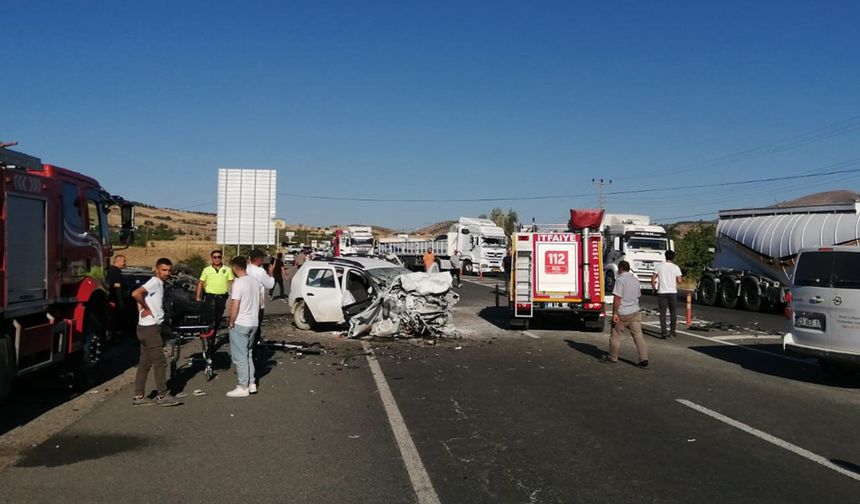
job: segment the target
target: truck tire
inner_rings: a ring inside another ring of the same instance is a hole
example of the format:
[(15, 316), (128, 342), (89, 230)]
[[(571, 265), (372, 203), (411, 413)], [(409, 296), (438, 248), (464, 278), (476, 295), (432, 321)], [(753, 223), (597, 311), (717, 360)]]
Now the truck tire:
[(90, 389), (95, 383), (94, 369), (100, 361), (101, 355), (101, 347), (105, 340), (105, 329), (106, 325), (95, 309), (87, 309), (84, 320), (82, 347), (78, 355), (74, 356), (73, 363), (74, 387), (81, 392)]
[(590, 332), (601, 333), (605, 332), (605, 325), (606, 317), (597, 317), (590, 319), (586, 319), (584, 322), (584, 328), (586, 332)]
[(716, 304), (718, 297), (718, 290), (716, 282), (713, 276), (709, 275), (704, 275), (700, 282), (697, 296), (698, 300), (705, 306), (712, 306)]
[(728, 277), (722, 281), (719, 292), (719, 297), (720, 305), (726, 308), (733, 309), (737, 307), (739, 299), (738, 290), (734, 277)]
[(756, 312), (761, 310), (763, 302), (759, 292), (759, 285), (757, 281), (751, 278), (747, 278), (742, 281), (740, 293), (740, 301), (742, 308), (748, 311)]
[(463, 263), (463, 271), (464, 275), (473, 275), (475, 274), (472, 262), (469, 260), (465, 260)]
[(293, 310), (293, 320), (296, 327), (301, 330), (311, 330), (313, 322), (313, 317), (307, 305), (304, 300), (298, 300), (295, 304)]
[(0, 402), (10, 394), (12, 382), (16, 374), (16, 359), (13, 339), (5, 334), (0, 337)]
[(615, 285), (615, 276), (613, 271), (609, 270), (605, 271), (604, 288), (604, 292), (608, 295), (613, 293)]

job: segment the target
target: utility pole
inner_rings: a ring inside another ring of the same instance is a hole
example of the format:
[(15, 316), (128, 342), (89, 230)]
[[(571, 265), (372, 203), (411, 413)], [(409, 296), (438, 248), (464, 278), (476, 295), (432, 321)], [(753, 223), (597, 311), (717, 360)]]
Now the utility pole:
[(599, 195), (598, 204), (601, 209), (605, 209), (606, 203), (605, 187), (613, 183), (611, 179), (604, 179), (602, 178), (598, 179), (592, 178), (592, 184), (598, 186), (600, 191)]

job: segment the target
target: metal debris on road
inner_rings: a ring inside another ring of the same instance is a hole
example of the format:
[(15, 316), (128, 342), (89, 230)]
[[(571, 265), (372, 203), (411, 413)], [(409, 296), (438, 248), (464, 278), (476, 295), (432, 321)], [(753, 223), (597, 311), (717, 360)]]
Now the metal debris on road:
[(284, 340), (276, 341), (267, 340), (259, 343), (259, 347), (275, 350), (279, 350), (292, 351), (298, 354), (303, 354), (320, 355), (325, 354), (325, 350), (319, 343), (295, 342), (288, 342)]
[(367, 309), (350, 319), (350, 326), (346, 336), (353, 338), (367, 335), (379, 337), (408, 337), (412, 336), (431, 337), (451, 337), (457, 335), (453, 325), (451, 307), (459, 301), (459, 295), (452, 291), (452, 278), (450, 273), (422, 273), (418, 272), (401, 275), (395, 279), (383, 294), (377, 297)]

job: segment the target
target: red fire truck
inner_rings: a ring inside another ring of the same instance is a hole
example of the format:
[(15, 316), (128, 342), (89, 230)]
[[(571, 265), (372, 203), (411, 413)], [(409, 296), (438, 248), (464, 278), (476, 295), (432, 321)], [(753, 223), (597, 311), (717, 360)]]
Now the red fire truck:
[(534, 225), (512, 236), (512, 268), (509, 289), (509, 304), (511, 308), (511, 326), (519, 326), (527, 329), (530, 320), (541, 314), (553, 314), (570, 317), (579, 322), (588, 330), (604, 331), (605, 321), (602, 263), (602, 242), (600, 228), (604, 210), (572, 210), (570, 223), (565, 225), (545, 226)]
[(13, 378), (62, 362), (72, 364), (81, 372), (98, 362), (101, 344), (107, 336), (109, 309), (104, 277), (112, 252), (107, 216), (110, 206), (119, 205), (122, 213), (121, 243), (130, 243), (133, 226), (133, 206), (107, 193), (94, 179), (66, 169), (42, 163), (38, 158), (0, 147), (0, 202), (2, 209), (0, 220), (0, 284), (0, 312), (2, 316), (0, 338), (0, 397), (7, 395)]

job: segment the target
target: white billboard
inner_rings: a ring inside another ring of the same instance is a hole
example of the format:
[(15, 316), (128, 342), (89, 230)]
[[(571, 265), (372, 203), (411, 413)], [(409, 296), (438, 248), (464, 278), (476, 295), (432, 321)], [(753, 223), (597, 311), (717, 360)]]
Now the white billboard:
[(276, 213), (276, 170), (236, 169), (221, 168), (218, 173), (217, 241), (221, 245), (272, 245), (276, 243), (274, 218)]

